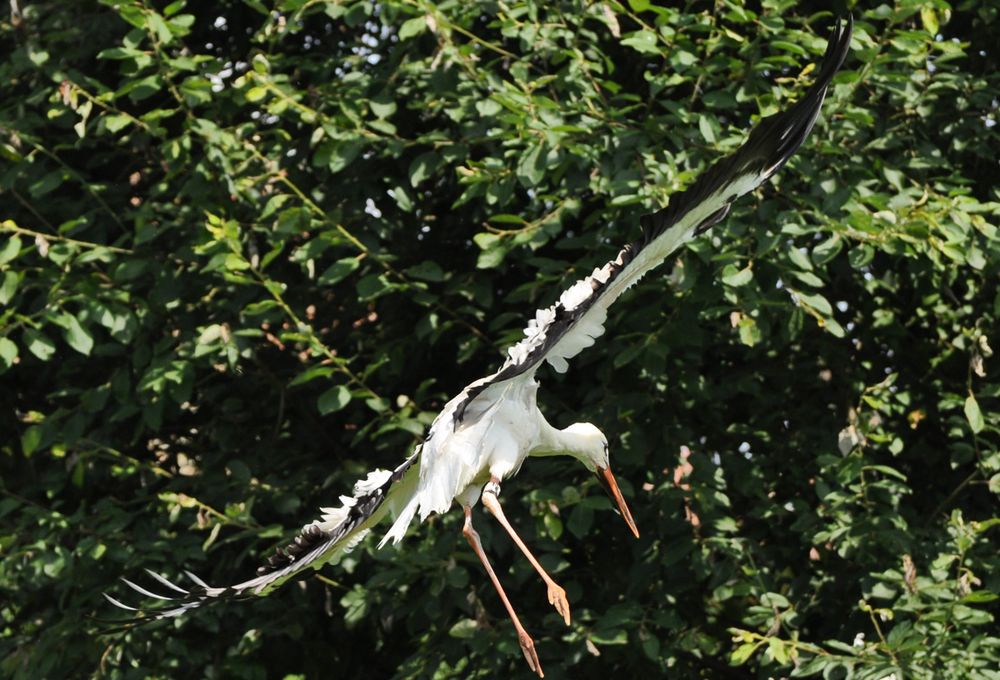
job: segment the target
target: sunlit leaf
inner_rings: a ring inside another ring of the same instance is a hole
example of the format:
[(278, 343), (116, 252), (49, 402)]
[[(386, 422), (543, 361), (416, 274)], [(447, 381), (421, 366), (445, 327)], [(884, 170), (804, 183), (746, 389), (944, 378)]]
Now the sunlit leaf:
[(317, 406), (321, 415), (326, 415), (341, 410), (350, 402), (351, 398), (350, 390), (346, 387), (342, 385), (337, 385), (324, 392), (317, 400)]

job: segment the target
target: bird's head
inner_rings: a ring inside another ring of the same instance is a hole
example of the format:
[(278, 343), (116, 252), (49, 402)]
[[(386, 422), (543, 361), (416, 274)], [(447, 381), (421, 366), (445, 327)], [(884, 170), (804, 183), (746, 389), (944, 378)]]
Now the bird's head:
[(597, 427), (590, 423), (576, 423), (566, 428), (563, 432), (573, 437), (575, 445), (571, 453), (582, 462), (595, 476), (602, 487), (619, 509), (621, 515), (637, 539), (640, 535), (630, 511), (622, 495), (615, 478), (610, 470), (608, 438)]

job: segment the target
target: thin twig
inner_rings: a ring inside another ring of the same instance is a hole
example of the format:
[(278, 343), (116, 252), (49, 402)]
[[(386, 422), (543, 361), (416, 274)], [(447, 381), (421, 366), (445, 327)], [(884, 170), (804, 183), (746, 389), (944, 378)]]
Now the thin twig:
[(134, 251), (128, 249), (79, 240), (55, 234), (44, 233), (20, 227), (10, 220), (0, 223), (0, 232), (8, 232), (46, 240), (62, 242), (84, 248), (95, 249), (105, 249), (111, 252), (134, 255)]

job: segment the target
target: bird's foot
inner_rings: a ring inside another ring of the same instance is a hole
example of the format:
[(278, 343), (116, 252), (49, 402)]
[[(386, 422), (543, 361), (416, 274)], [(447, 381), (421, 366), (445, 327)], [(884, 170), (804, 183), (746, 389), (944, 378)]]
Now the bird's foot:
[(566, 625), (569, 626), (571, 622), (570, 606), (564, 589), (553, 582), (548, 583), (548, 602), (553, 605), (557, 611), (563, 618)]
[(518, 632), (519, 643), (523, 653), (529, 666), (533, 672), (537, 673), (540, 678), (545, 677), (532, 639), (526, 632), (522, 630)]

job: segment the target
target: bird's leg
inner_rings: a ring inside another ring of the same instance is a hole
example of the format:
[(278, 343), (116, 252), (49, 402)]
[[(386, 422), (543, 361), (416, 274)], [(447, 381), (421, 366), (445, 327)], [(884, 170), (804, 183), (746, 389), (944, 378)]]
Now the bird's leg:
[(570, 609), (565, 591), (550, 577), (527, 547), (506, 518), (498, 499), (499, 491), (499, 481), (495, 476), (485, 487), (482, 494), (482, 503), (503, 527), (539, 574), (548, 587), (548, 600), (562, 617), (568, 626), (571, 621)]
[(465, 519), (463, 534), (484, 566), (503, 603), (507, 610), (517, 632), (520, 646), (530, 668), (542, 678), (544, 675), (533, 641), (521, 624), (518, 617), (490, 563), (482, 547), (479, 536), (472, 525), (470, 506), (464, 506)]

